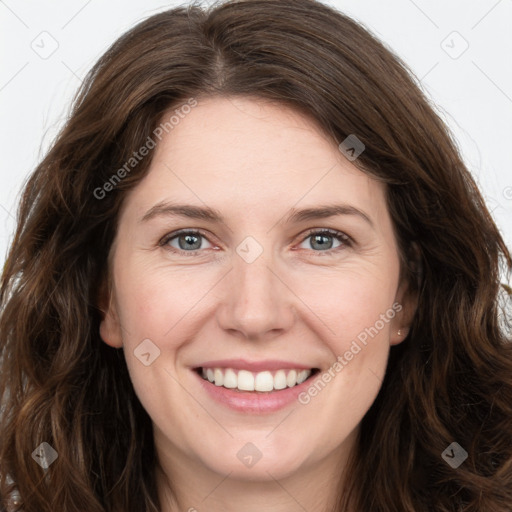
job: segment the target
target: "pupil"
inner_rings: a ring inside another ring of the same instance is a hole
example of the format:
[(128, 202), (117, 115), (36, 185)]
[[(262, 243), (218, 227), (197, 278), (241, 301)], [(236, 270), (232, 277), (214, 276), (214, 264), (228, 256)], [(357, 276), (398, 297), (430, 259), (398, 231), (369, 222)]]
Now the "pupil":
[[(187, 234), (186, 235), (182, 235), (179, 239), (180, 243), (180, 248), (185, 249), (197, 249), (200, 247), (200, 243), (201, 242), (197, 243), (197, 240), (199, 240), (199, 237), (195, 235)], [(185, 240), (185, 247), (181, 244), (181, 240)], [(194, 240), (196, 240), (195, 245), (196, 243), (197, 247), (193, 247), (194, 243)]]
[[(325, 235), (316, 235), (312, 238), (314, 238), (313, 243), (313, 248), (315, 248), (314, 245), (316, 243), (320, 243), (319, 247), (320, 249), (331, 248), (332, 244), (332, 240), (328, 240), (332, 238), (332, 237)], [(329, 241), (331, 242), (329, 245)], [(328, 245), (328, 247), (325, 246)]]

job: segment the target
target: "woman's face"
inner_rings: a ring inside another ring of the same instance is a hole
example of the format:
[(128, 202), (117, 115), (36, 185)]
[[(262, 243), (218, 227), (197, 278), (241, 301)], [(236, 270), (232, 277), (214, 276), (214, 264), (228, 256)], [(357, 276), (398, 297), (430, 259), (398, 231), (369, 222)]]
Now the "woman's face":
[(284, 107), (249, 98), (202, 100), (157, 143), (150, 171), (124, 201), (112, 255), (113, 288), (101, 328), (102, 339), (114, 348), (122, 346), (135, 391), (153, 421), (156, 446), (161, 458), (208, 472), (249, 480), (281, 479), (294, 473), (311, 471), (343, 459), (353, 444), (358, 425), (376, 397), (384, 377), (390, 345), (403, 341), (410, 318), (406, 318), (405, 289), (399, 282), (399, 255), (385, 199), (385, 186), (358, 170), (308, 119)]

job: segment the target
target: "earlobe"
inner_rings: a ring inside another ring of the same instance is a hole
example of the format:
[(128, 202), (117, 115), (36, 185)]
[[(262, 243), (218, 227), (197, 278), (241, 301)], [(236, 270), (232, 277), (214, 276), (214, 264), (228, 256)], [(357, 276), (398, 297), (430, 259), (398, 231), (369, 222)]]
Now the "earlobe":
[(400, 343), (406, 339), (409, 333), (410, 328), (408, 327), (401, 327), (401, 328), (391, 333), (390, 340), (390, 345), (396, 345)]
[(393, 320), (391, 325), (390, 340), (390, 345), (397, 345), (406, 339), (409, 334), (411, 325), (417, 309), (418, 301), (418, 293), (410, 291), (407, 283), (403, 283), (400, 287), (396, 297), (397, 297), (397, 301), (402, 307)]
[(120, 348), (123, 346), (119, 321), (112, 292), (104, 285), (101, 288), (99, 301), (102, 318), (100, 322), (100, 336), (106, 344), (114, 348)]
[(122, 339), (120, 335), (120, 330), (118, 320), (113, 317), (110, 311), (108, 311), (100, 323), (100, 336), (105, 343), (110, 346), (114, 348), (120, 348), (123, 346)]
[(413, 320), (417, 310), (419, 299), (419, 290), (421, 286), (422, 274), (423, 274), (421, 253), (420, 248), (417, 243), (413, 242), (410, 247), (409, 262), (411, 268), (410, 279), (413, 279), (413, 284), (410, 283), (407, 278), (403, 277), (397, 291), (396, 300), (402, 307), (392, 322), (390, 336), (390, 345), (396, 345), (402, 342), (408, 337)]

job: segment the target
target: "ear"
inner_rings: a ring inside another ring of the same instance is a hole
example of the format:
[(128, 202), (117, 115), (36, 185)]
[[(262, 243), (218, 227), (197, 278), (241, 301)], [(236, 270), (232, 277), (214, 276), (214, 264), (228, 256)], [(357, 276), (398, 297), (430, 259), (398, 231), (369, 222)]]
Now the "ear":
[(391, 328), (390, 337), (390, 345), (397, 345), (406, 339), (409, 333), (410, 329), (417, 307), (418, 301), (418, 297), (417, 293), (412, 294), (408, 288), (407, 283), (403, 283), (397, 292), (395, 304), (397, 304), (395, 311), (397, 312), (390, 324)]
[(413, 242), (411, 249), (412, 257), (410, 264), (417, 279), (417, 286), (412, 286), (406, 277), (402, 277), (395, 299), (397, 306), (395, 310), (397, 313), (391, 322), (390, 345), (396, 345), (407, 339), (413, 319), (417, 310), (418, 302), (418, 291), (421, 280), (422, 270), (421, 259), (419, 247)]
[(110, 285), (110, 279), (103, 279), (100, 289), (98, 302), (102, 316), (100, 323), (100, 336), (106, 344), (114, 348), (121, 348), (123, 345), (122, 340), (120, 323), (116, 308), (114, 294), (111, 286)]

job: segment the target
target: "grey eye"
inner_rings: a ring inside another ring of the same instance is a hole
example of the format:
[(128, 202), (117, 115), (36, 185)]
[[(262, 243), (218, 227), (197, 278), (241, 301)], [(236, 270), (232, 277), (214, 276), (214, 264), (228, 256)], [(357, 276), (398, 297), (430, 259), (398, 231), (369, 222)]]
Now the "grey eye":
[[(310, 249), (317, 251), (326, 251), (337, 248), (343, 245), (346, 241), (340, 232), (340, 234), (332, 234), (328, 232), (317, 232), (315, 233), (311, 233), (306, 237), (302, 243), (303, 244), (307, 243), (310, 247), (301, 245), (301, 248)], [(337, 241), (339, 245), (334, 245), (335, 241)]]
[[(206, 238), (202, 234), (194, 232), (187, 232), (178, 234), (168, 239), (167, 244), (176, 249), (186, 251), (193, 251), (198, 250), (202, 248), (202, 242), (205, 241), (208, 243)], [(175, 243), (177, 241), (178, 245), (177, 247)]]

